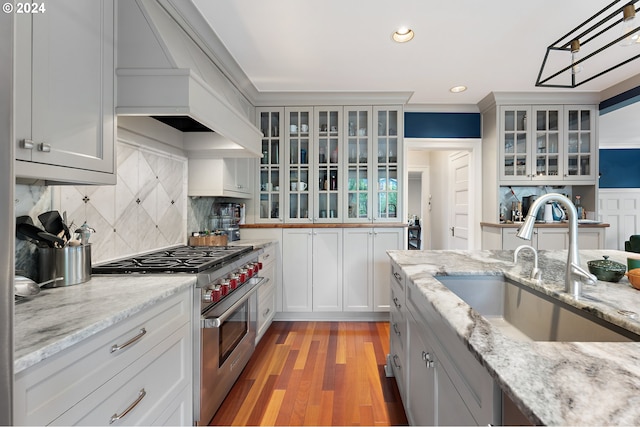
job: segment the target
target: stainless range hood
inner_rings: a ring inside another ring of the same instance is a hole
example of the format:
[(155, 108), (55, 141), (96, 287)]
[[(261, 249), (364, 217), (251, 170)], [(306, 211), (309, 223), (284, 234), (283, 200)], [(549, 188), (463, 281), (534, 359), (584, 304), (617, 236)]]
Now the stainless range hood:
[(157, 0), (120, 0), (118, 4), (118, 26), (117, 115), (153, 117), (184, 132), (184, 149), (188, 154), (206, 152), (221, 157), (261, 157), (261, 133), (249, 118), (253, 113), (253, 106), (236, 90), (223, 73), (169, 12), (177, 13), (169, 1)]

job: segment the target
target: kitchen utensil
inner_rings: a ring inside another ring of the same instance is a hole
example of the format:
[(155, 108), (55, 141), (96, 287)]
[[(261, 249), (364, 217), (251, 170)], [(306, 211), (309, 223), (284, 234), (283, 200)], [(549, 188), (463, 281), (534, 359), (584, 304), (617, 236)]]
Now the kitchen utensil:
[(83, 283), (91, 279), (91, 245), (83, 245), (75, 246), (69, 245), (63, 248), (43, 248), (39, 249), (39, 268), (40, 274), (39, 279), (43, 281), (49, 280), (56, 277), (64, 277), (64, 279), (57, 281), (52, 285), (53, 287), (68, 286)]
[(89, 226), (88, 225), (85, 221), (80, 228), (76, 229), (75, 232), (79, 234), (81, 245), (87, 245), (89, 241), (91, 234), (96, 232), (96, 230)]
[(49, 247), (54, 248), (61, 248), (65, 246), (65, 241), (61, 238), (45, 231), (40, 231), (42, 232), (38, 232), (38, 236), (40, 239), (40, 241), (44, 241), (48, 243)]
[(38, 218), (42, 224), (45, 231), (55, 235), (58, 235), (59, 232), (64, 230), (64, 226), (62, 217), (58, 211), (49, 211), (39, 215)]
[(41, 232), (45, 231), (29, 222), (24, 222), (16, 225), (16, 236), (22, 240), (29, 240), (36, 244), (40, 247), (48, 245), (48, 243), (43, 241), (39, 234)]
[(589, 271), (593, 274), (600, 280), (612, 282), (617, 282), (624, 276), (626, 269), (626, 265), (607, 259), (610, 257), (605, 255), (602, 260), (592, 260), (587, 263)]
[(628, 277), (629, 281), (633, 287), (640, 290), (640, 268), (636, 268), (631, 270), (624, 274)]
[(47, 284), (61, 280), (63, 280), (63, 277), (54, 278), (40, 283), (37, 283), (31, 279), (23, 276), (14, 276), (14, 295), (21, 297), (29, 297), (37, 294), (41, 292), (41, 287)]

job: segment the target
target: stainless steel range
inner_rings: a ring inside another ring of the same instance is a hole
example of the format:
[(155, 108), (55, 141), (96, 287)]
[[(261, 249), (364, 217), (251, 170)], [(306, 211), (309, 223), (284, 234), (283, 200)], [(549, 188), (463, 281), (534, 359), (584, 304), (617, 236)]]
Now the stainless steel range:
[(267, 279), (256, 276), (262, 265), (257, 261), (262, 249), (255, 250), (251, 247), (202, 247), (180, 246), (168, 249), (94, 266), (91, 271), (95, 274), (145, 274), (184, 273), (197, 275), (197, 291), (194, 298), (194, 380), (194, 420), (197, 425), (207, 425), (211, 420), (253, 353), (255, 346), (257, 304), (255, 292)]

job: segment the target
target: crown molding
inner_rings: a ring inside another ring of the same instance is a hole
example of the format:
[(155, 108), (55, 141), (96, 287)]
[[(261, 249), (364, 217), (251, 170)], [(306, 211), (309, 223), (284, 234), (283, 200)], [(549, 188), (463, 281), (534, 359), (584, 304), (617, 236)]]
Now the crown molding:
[(253, 104), (257, 107), (282, 106), (336, 105), (405, 105), (414, 92), (337, 92), (259, 92)]

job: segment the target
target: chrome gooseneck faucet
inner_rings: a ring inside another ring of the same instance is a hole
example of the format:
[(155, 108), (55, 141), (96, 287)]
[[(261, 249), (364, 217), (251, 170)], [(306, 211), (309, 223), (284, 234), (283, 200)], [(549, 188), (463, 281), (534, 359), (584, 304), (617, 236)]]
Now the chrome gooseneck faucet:
[(534, 265), (530, 275), (530, 278), (540, 283), (541, 277), (541, 271), (538, 266), (538, 254), (535, 248), (529, 245), (521, 245), (516, 248), (514, 252), (514, 264), (517, 263), (517, 260), (519, 252), (524, 249), (529, 249), (533, 252), (534, 256)]
[(557, 193), (549, 193), (537, 198), (529, 210), (528, 214), (523, 224), (517, 232), (517, 237), (527, 240), (531, 239), (537, 213), (542, 206), (551, 201), (555, 201), (566, 208), (569, 225), (569, 245), (565, 279), (565, 291), (577, 299), (581, 296), (582, 288), (582, 283), (593, 284), (597, 281), (596, 277), (580, 267), (577, 239), (577, 229), (578, 222), (576, 209), (572, 202), (566, 197)]

